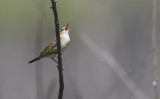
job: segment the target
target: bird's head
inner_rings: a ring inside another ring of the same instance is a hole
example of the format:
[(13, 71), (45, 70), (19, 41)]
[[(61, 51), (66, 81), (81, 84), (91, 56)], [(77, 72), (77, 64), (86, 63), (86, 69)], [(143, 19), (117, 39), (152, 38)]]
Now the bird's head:
[(69, 24), (65, 25), (67, 26), (61, 28), (60, 30), (60, 34), (67, 34), (65, 33), (69, 34), (70, 29), (68, 29)]

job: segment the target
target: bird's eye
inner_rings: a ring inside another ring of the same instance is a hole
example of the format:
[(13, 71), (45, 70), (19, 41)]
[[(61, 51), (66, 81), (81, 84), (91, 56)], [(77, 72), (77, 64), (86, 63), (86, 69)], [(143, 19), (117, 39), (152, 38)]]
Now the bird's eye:
[(60, 29), (60, 31), (63, 31), (65, 29)]

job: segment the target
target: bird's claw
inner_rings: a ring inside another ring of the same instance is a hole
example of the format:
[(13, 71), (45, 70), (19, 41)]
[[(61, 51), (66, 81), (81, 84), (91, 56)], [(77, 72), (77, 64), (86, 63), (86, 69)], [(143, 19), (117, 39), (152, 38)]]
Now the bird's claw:
[[(63, 54), (62, 53), (61, 58), (63, 58)], [(56, 54), (56, 57), (58, 57), (58, 54)]]
[[(64, 66), (62, 66), (62, 72), (64, 70)], [(59, 66), (57, 66), (57, 69), (59, 69)]]

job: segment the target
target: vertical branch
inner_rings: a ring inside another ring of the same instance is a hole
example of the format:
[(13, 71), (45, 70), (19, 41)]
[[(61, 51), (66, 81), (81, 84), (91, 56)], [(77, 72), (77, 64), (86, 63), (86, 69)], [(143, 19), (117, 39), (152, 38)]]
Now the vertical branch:
[(56, 2), (58, 1), (54, 0), (51, 0), (52, 5), (51, 9), (52, 8), (54, 15), (55, 21), (55, 25), (56, 29), (55, 27), (56, 35), (57, 43), (58, 57), (58, 65), (59, 69), (58, 67), (59, 73), (59, 84), (60, 82), (59, 92), (58, 99), (62, 99), (63, 95), (64, 86), (63, 77), (62, 69), (63, 71), (62, 66), (61, 51), (61, 44), (60, 39), (59, 26), (58, 13), (57, 14)]
[(159, 95), (158, 88), (158, 83), (159, 85), (158, 81), (159, 83), (158, 71), (157, 56), (156, 40), (156, 4), (157, 0), (153, 0), (153, 8), (152, 15), (153, 13), (152, 18), (152, 39), (153, 53), (153, 58), (154, 72), (154, 84), (153, 82), (155, 89), (155, 96), (156, 98), (154, 99), (159, 99), (158, 96)]

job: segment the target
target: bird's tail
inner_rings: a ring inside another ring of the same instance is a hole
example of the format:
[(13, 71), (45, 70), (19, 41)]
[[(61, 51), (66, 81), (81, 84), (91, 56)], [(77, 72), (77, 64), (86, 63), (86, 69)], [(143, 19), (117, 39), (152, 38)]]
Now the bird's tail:
[(39, 57), (37, 57), (27, 63), (32, 63), (42, 58), (38, 56)]

